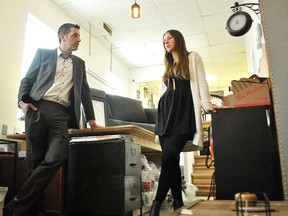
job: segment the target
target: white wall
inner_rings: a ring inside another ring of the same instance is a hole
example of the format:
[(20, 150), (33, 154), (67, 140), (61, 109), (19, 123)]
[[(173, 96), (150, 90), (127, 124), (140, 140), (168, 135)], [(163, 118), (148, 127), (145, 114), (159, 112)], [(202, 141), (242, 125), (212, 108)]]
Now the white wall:
[[(39, 19), (57, 32), (60, 25), (66, 22), (76, 23), (77, 22), (63, 12), (50, 0), (20, 0), (11, 0), (2, 2), (1, 7), (0, 19), (1, 33), (0, 45), (3, 51), (0, 54), (0, 87), (1, 91), (0, 98), (1, 102), (0, 111), (0, 138), (6, 136), (2, 136), (2, 124), (8, 125), (8, 134), (14, 133), (14, 128), (20, 128), (20, 132), (24, 131), (24, 122), (19, 121), (17, 118), (17, 97), (20, 80), (20, 76), (22, 65), (25, 32), (27, 17), (29, 12), (31, 13)], [(79, 49), (75, 54), (85, 60), (86, 64), (86, 68), (92, 70), (104, 79), (110, 68), (110, 50), (105, 48), (98, 40), (92, 38), (91, 43), (91, 55), (89, 55), (89, 33), (82, 28), (81, 31), (81, 43)], [(124, 65), (114, 56), (112, 69), (113, 73), (121, 79), (123, 87), (119, 93), (120, 94), (126, 96), (131, 96), (131, 91), (130, 86), (133, 83), (128, 68)], [(88, 81), (91, 87), (103, 89), (103, 87), (99, 83), (88, 76)], [(58, 37), (56, 33), (54, 37)]]
[[(267, 59), (265, 47), (265, 42), (263, 30), (263, 27), (261, 23), (261, 14), (257, 14), (250, 9), (246, 8), (244, 10), (250, 14), (253, 21), (251, 28), (247, 34), (246, 37), (246, 51), (247, 55), (248, 71), (250, 75), (255, 74), (256, 74), (261, 77), (269, 77), (269, 72), (267, 68), (268, 67), (267, 63)], [(243, 2), (250, 3), (259, 3), (259, 1), (257, 0), (246, 0)]]

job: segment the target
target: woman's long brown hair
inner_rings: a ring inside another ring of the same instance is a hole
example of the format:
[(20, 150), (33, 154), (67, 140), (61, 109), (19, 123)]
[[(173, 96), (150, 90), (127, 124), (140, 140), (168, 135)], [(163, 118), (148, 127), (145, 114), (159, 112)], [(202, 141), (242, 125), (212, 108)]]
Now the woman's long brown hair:
[(176, 77), (179, 77), (183, 79), (190, 79), (189, 72), (189, 61), (188, 56), (189, 52), (187, 50), (185, 40), (182, 34), (177, 30), (171, 29), (173, 30), (169, 30), (163, 35), (163, 39), (166, 33), (170, 33), (173, 38), (174, 38), (175, 42), (175, 49), (174, 51), (178, 53), (178, 57), (179, 57), (177, 64), (174, 64), (174, 60), (172, 54), (167, 51), (165, 47), (165, 43), (163, 41), (164, 51), (165, 52), (164, 59), (164, 70), (163, 81), (169, 80), (169, 78), (172, 72), (173, 71)]

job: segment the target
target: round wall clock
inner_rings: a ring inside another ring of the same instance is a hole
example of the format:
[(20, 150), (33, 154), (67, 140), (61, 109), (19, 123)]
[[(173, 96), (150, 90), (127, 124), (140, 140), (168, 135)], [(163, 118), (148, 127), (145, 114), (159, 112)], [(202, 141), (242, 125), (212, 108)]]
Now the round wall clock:
[(251, 17), (247, 12), (241, 11), (237, 11), (228, 18), (226, 25), (226, 29), (230, 35), (235, 36), (241, 36), (247, 33), (250, 29), (253, 21)]

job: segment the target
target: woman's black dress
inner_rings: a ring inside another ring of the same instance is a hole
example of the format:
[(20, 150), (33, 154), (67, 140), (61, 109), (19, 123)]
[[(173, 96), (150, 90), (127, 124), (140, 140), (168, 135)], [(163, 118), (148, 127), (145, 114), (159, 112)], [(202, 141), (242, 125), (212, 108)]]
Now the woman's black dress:
[(158, 136), (169, 135), (191, 135), (193, 136), (196, 131), (195, 116), (193, 102), (190, 85), (190, 80), (186, 80), (179, 78), (175, 78), (173, 73), (169, 80), (169, 84), (167, 81), (165, 84), (167, 87), (167, 89), (163, 96), (160, 99), (158, 105), (158, 114), (156, 123), (155, 132)]

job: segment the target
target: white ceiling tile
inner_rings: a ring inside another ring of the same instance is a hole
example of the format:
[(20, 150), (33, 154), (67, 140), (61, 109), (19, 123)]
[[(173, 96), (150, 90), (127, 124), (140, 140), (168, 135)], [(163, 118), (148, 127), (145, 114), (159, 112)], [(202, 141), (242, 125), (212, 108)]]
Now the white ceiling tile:
[(149, 7), (147, 8), (143, 8), (141, 11), (141, 17), (138, 19), (134, 19), (129, 16), (129, 20), (128, 18), (126, 21), (132, 29), (137, 30), (145, 28), (148, 28), (161, 25), (165, 22), (164, 21), (161, 15), (157, 9), (158, 8), (153, 7)]
[(150, 54), (156, 56), (154, 55), (161, 56), (162, 61), (163, 61), (164, 53), (164, 48), (162, 42), (163, 41), (157, 41), (159, 42), (150, 43), (146, 44), (146, 47), (148, 51)]
[(159, 11), (162, 15), (164, 19), (167, 23), (169, 23), (182, 20), (193, 19), (200, 17), (201, 17), (198, 6), (195, 1), (187, 0), (182, 0), (178, 1), (174, 1), (169, 3), (161, 4), (163, 5), (158, 5)]
[(114, 47), (119, 48), (127, 46), (136, 45), (141, 44), (141, 42), (138, 37), (137, 34), (136, 35), (134, 31), (129, 31), (121, 33), (116, 33), (112, 35), (113, 40), (115, 40)]
[(210, 48), (206, 46), (207, 47), (199, 47), (192, 50), (195, 51), (198, 53), (199, 53), (203, 60), (206, 59), (210, 59), (211, 57), (211, 53)]
[(146, 44), (151, 42), (152, 43), (156, 41), (162, 41), (162, 37), (163, 35), (168, 29), (166, 25), (161, 25), (159, 26), (155, 26), (148, 28), (136, 30), (135, 32), (141, 41)]
[[(202, 16), (214, 15), (217, 14), (231, 11), (231, 6), (233, 6), (235, 1), (236, 0), (197, 0), (199, 5)], [(242, 1), (237, 1), (240, 2)]]
[(199, 47), (205, 47), (209, 45), (208, 42), (206, 34), (197, 34), (199, 35), (195, 35), (186, 37), (185, 38), (186, 45), (188, 50), (192, 50)]
[(51, 0), (54, 2), (58, 5), (65, 4), (70, 1), (68, 0)]
[(224, 31), (217, 31), (213, 32), (209, 32), (208, 31), (207, 36), (209, 43), (210, 46), (220, 45), (232, 43), (238, 42), (243, 40), (243, 38), (241, 37), (235, 37), (231, 36), (228, 32)]
[(168, 24), (169, 29), (174, 29), (178, 30), (185, 36), (193, 35), (198, 34), (205, 33), (205, 30), (202, 18), (197, 18), (193, 19), (187, 19), (176, 22), (172, 22)]
[(211, 50), (212, 56), (229, 56), (229, 55), (241, 52), (241, 44), (240, 42), (236, 42), (234, 43), (224, 44), (216, 46), (211, 46)]
[(205, 28), (206, 32), (221, 31), (225, 30), (226, 24), (227, 21), (229, 17), (232, 13), (228, 12), (230, 13), (220, 13), (215, 15), (211, 15), (203, 17), (203, 21)]

